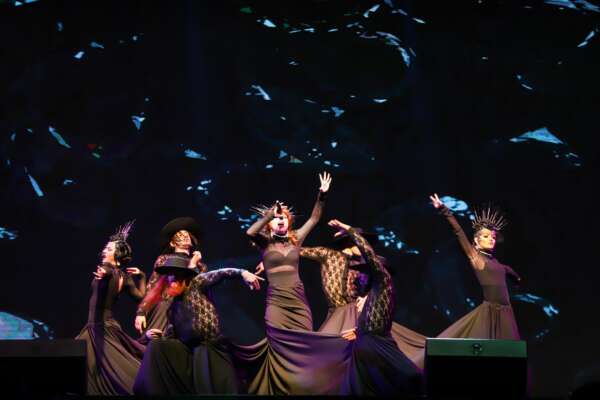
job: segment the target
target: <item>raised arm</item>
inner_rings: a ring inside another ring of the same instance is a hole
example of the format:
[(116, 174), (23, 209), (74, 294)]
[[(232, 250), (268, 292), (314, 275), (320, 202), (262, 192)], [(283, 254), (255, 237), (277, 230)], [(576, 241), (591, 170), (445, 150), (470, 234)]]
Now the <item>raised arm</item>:
[(321, 185), (320, 187), (318, 196), (314, 206), (310, 217), (304, 224), (301, 228), (296, 231), (296, 236), (300, 245), (310, 232), (316, 225), (321, 218), (326, 197), (328, 191), (332, 180), (330, 175), (326, 172), (323, 173), (319, 175)]
[(274, 208), (267, 210), (264, 215), (248, 228), (246, 234), (255, 244), (264, 249), (268, 245), (268, 240), (262, 233), (263, 228), (274, 218), (275, 214)]
[(432, 195), (434, 196), (430, 196), (434, 207), (439, 210), (440, 214), (444, 215), (451, 226), (454, 233), (456, 235), (460, 245), (467, 256), (473, 268), (481, 270), (485, 267), (485, 260), (477, 251), (473, 246), (460, 225), (449, 208), (445, 206), (443, 202), (439, 198), (437, 194)]

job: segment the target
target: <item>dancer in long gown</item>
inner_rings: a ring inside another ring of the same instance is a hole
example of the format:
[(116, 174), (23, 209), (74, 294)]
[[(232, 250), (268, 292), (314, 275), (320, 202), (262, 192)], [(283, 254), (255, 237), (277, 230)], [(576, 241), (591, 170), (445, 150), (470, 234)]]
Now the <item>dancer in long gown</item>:
[[(359, 272), (364, 266), (365, 261), (351, 236), (347, 234), (337, 236), (332, 244), (328, 247), (301, 247), (299, 256), (320, 262), (321, 282), (328, 306), (328, 310), (326, 318), (317, 331), (326, 333), (340, 334), (356, 327), (358, 319), (358, 308), (363, 305), (368, 287), (366, 274)], [(405, 327), (398, 323), (392, 321), (391, 334), (401, 351), (411, 359), (418, 359), (425, 347), (426, 337)], [(378, 235), (363, 231), (359, 228), (353, 228), (366, 240), (376, 240)], [(256, 273), (259, 274), (265, 269), (262, 263), (256, 268)]]
[[(91, 285), (92, 293), (89, 304), (88, 322), (76, 338), (87, 341), (87, 394), (92, 395), (122, 395), (133, 394), (133, 384), (143, 356), (144, 346), (133, 339), (123, 332), (119, 324), (112, 316), (112, 310), (120, 294), (124, 291), (136, 300), (140, 300), (145, 295), (145, 276), (143, 272), (134, 267), (123, 269), (132, 259), (132, 250), (127, 240), (132, 224), (127, 224), (111, 237), (101, 253), (101, 263), (98, 267)], [(135, 284), (133, 276), (140, 276), (139, 283)]]
[(240, 384), (231, 360), (228, 341), (222, 336), (218, 313), (212, 299), (211, 288), (225, 278), (241, 277), (251, 289), (260, 289), (259, 277), (243, 269), (225, 268), (200, 273), (189, 265), (189, 258), (182, 254), (167, 255), (161, 266), (157, 267), (156, 272), (169, 278), (165, 281), (161, 281), (148, 295), (143, 307), (150, 307), (164, 298), (163, 293), (172, 298), (167, 314), (170, 326), (164, 336), (149, 343), (135, 385), (135, 393), (139, 395), (236, 394), (240, 392)]
[[(365, 261), (352, 236), (346, 233), (339, 235), (331, 248), (324, 247), (302, 248), (300, 253), (302, 257), (310, 258), (321, 263), (321, 275), (323, 287), (327, 298), (329, 307), (326, 319), (318, 330), (322, 332), (341, 333), (356, 326), (358, 318), (357, 310), (364, 302), (365, 291), (368, 287), (364, 282), (365, 274), (360, 273), (357, 268), (362, 267)], [(401, 351), (412, 359), (424, 349), (426, 337), (405, 327), (398, 323), (392, 321), (391, 334)], [(369, 237), (374, 241), (377, 235), (363, 232), (360, 228), (353, 228), (368, 242)]]
[[(200, 234), (200, 228), (197, 222), (191, 217), (179, 217), (170, 221), (161, 229), (159, 237), (159, 246), (161, 250), (161, 254), (157, 257), (153, 267), (153, 271), (148, 280), (146, 291), (150, 292), (157, 284), (163, 284), (158, 282), (167, 278), (155, 272), (156, 268), (161, 266), (167, 258), (167, 255), (174, 253), (190, 257), (190, 267), (196, 267), (201, 257), (198, 252), (191, 253), (193, 249), (198, 245), (198, 241)], [(138, 339), (142, 344), (147, 344), (148, 340), (158, 337), (167, 327), (167, 311), (170, 305), (172, 298), (165, 293), (164, 298), (153, 307), (148, 307), (141, 301), (136, 313), (135, 327), (143, 335)], [(196, 272), (200, 272), (200, 267)]]
[(312, 316), (299, 275), (298, 269), (300, 248), (308, 233), (315, 227), (321, 216), (326, 194), (332, 181), (328, 173), (324, 173), (320, 178), (321, 184), (318, 197), (310, 217), (300, 229), (293, 230), (293, 215), (289, 208), (277, 201), (273, 207), (260, 210), (262, 217), (248, 229), (247, 234), (263, 251), (262, 258), (268, 281), (265, 316), (266, 330), (266, 338), (253, 346), (236, 346), (236, 358), (249, 375), (248, 392), (252, 394), (312, 394), (335, 393), (339, 388), (340, 381), (349, 360), (349, 345), (338, 335), (313, 332)]
[(365, 303), (358, 320), (358, 326), (350, 333), (344, 333), (345, 338), (353, 341), (351, 360), (342, 385), (341, 393), (347, 395), (407, 395), (416, 396), (422, 392), (422, 380), (420, 371), (414, 364), (398, 347), (391, 334), (392, 319), (395, 305), (393, 282), (389, 273), (382, 262), (382, 258), (377, 256), (368, 242), (355, 229), (337, 220), (331, 220), (328, 225), (338, 229), (340, 234), (348, 234), (354, 242), (367, 263), (370, 282), (370, 287)]
[(473, 224), (475, 233), (472, 244), (451, 212), (443, 203), (436, 193), (430, 198), (434, 207), (448, 220), (463, 250), (468, 258), (482, 289), (484, 301), (479, 306), (444, 330), (438, 337), (443, 338), (463, 338), (506, 339), (519, 340), (519, 334), (516, 321), (510, 301), (506, 280), (508, 275), (520, 282), (520, 276), (510, 267), (499, 262), (493, 255), (495, 247), (497, 233), (506, 225), (506, 221), (499, 213), (488, 208), (476, 214)]

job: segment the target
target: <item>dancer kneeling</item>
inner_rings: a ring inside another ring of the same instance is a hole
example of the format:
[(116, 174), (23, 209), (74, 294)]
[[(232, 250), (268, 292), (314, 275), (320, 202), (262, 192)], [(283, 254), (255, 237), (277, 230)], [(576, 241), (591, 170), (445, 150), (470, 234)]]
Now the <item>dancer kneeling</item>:
[(162, 338), (151, 341), (146, 350), (134, 388), (135, 394), (148, 395), (196, 394), (235, 394), (240, 392), (238, 380), (231, 361), (228, 342), (222, 337), (218, 314), (209, 289), (224, 278), (230, 278), (240, 276), (251, 289), (260, 289), (259, 277), (245, 270), (233, 268), (226, 268), (200, 273), (190, 267), (190, 258), (177, 254), (167, 256), (162, 266), (157, 267), (155, 271), (168, 277), (164, 284), (155, 286), (144, 301), (148, 307), (161, 300), (163, 291), (172, 298), (167, 314), (169, 327)]

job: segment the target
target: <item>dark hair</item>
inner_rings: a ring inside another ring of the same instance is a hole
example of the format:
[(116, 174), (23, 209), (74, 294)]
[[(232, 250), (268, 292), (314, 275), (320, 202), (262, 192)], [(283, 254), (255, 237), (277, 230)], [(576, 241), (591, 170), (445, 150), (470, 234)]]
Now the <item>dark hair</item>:
[(115, 245), (115, 250), (114, 257), (115, 261), (123, 266), (129, 263), (132, 259), (132, 250), (130, 245), (125, 241), (119, 240), (114, 241)]

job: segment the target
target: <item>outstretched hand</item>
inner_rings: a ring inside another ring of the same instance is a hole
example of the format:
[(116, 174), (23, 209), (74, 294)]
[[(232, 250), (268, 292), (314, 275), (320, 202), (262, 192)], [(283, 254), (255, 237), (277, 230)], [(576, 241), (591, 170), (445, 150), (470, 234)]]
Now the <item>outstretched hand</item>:
[(329, 227), (330, 226), (339, 230), (333, 235), (336, 237), (342, 235), (348, 231), (348, 230), (352, 227), (336, 219), (333, 219), (328, 222)]
[(444, 206), (444, 204), (441, 200), (437, 194), (432, 195), (434, 196), (429, 196), (430, 200), (431, 200), (434, 207), (435, 208), (437, 209), (443, 206)]
[(106, 269), (100, 266), (97, 266), (97, 268), (96, 272), (92, 272), (95, 277), (95, 279), (99, 280), (103, 279), (106, 275), (107, 273)]
[(242, 273), (242, 277), (245, 283), (249, 286), (250, 290), (255, 290), (253, 289), (259, 290), (260, 288), (260, 281), (264, 281), (264, 279), (248, 271), (244, 270)]
[(323, 174), (319, 174), (320, 184), (320, 191), (324, 193), (328, 191), (331, 183), (332, 181), (331, 175), (327, 172), (323, 172)]
[(140, 275), (144, 273), (138, 268), (136, 267), (129, 267), (125, 269), (128, 274), (135, 275)]

